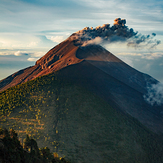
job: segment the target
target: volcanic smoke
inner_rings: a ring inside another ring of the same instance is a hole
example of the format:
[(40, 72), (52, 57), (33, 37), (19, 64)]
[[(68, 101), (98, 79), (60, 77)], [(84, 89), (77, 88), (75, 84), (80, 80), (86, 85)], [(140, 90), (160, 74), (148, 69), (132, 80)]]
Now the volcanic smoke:
[(96, 28), (91, 27), (85, 27), (85, 28), (74, 33), (69, 37), (69, 39), (74, 41), (76, 45), (81, 46), (85, 46), (89, 44), (99, 44), (106, 43), (106, 44), (114, 42), (127, 42), (127, 46), (132, 47), (138, 48), (142, 48), (146, 47), (150, 48), (150, 49), (155, 47), (162, 42), (159, 40), (154, 39), (154, 38), (156, 35), (157, 34), (153, 33), (150, 35), (143, 35), (139, 33), (134, 31), (133, 28), (127, 28), (129, 27), (124, 24), (126, 24), (126, 20), (125, 19), (117, 18), (114, 21), (114, 22), (113, 26), (110, 26), (110, 24), (105, 24), (101, 26), (97, 26)]

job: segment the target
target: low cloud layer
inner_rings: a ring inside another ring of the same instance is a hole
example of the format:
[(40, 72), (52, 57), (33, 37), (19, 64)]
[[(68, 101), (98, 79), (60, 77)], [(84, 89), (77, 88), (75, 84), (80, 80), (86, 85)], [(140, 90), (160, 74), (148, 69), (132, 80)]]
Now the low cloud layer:
[(39, 52), (25, 51), (9, 51), (7, 50), (3, 52), (0, 52), (0, 56), (13, 56), (14, 58), (14, 55), (17, 59), (17, 57), (22, 59), (23, 61), (26, 60), (32, 62), (36, 61), (41, 57), (44, 55), (45, 55), (46, 52), (42, 51), (43, 52)]
[(51, 36), (50, 39), (51, 40), (54, 42), (60, 43), (61, 42), (64, 40), (63, 36)]
[(16, 52), (12, 51), (8, 51), (4, 52), (0, 52), (0, 55), (5, 56), (10, 55), (21, 56), (25, 56), (23, 55), (28, 56), (29, 54), (31, 54), (25, 51), (14, 51)]
[(157, 83), (159, 84), (154, 84), (150, 87), (148, 87), (148, 92), (145, 96), (144, 94), (144, 98), (149, 104), (154, 105), (162, 105), (163, 103), (163, 84), (161, 83)]
[(95, 28), (91, 27), (86, 27), (83, 29), (73, 34), (68, 38), (75, 41), (74, 42), (78, 45), (83, 46), (85, 46), (89, 44), (93, 44), (106, 43), (106, 44), (114, 42), (124, 42), (126, 41), (128, 46), (130, 47), (141, 48), (139, 47), (144, 48), (144, 47), (153, 48), (155, 47), (162, 42), (153, 38), (157, 35), (154, 33), (153, 33), (150, 35), (143, 35), (136, 32), (131, 28), (128, 28), (128, 26), (126, 26), (126, 21), (125, 19), (117, 18), (114, 21), (114, 25), (112, 26), (109, 25), (111, 24), (104, 24), (103, 26), (99, 26)]
[(16, 56), (29, 55), (27, 52), (18, 51), (13, 54)]
[(136, 52), (132, 52), (128, 53), (130, 52), (125, 52), (117, 53), (118, 56), (139, 56), (144, 59), (151, 60), (159, 59), (160, 57), (160, 60), (163, 56), (163, 52), (160, 51), (156, 52), (143, 52), (137, 51), (139, 52), (134, 51)]
[(36, 61), (40, 58), (31, 58), (33, 57), (27, 59), (27, 60), (32, 62), (35, 61)]

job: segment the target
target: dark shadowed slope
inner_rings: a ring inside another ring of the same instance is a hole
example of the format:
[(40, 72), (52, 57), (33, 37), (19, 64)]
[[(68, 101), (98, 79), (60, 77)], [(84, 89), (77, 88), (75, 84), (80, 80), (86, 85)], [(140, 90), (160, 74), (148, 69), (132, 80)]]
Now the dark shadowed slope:
[[(119, 88), (125, 87), (123, 83), (119, 82), (108, 76), (98, 82), (97, 80), (90, 81), (92, 77), (101, 79), (105, 76), (101, 71), (84, 60), (81, 63), (67, 67), (55, 73), (40, 77), (20, 85), (18, 85), (0, 93), (1, 127), (12, 128), (17, 131), (22, 141), (26, 136), (28, 134), (37, 140), (39, 147), (48, 146), (52, 152), (57, 152), (59, 156), (64, 157), (73, 163), (154, 163), (162, 163), (163, 159), (162, 155), (163, 151), (162, 138), (156, 134), (151, 132), (143, 125), (127, 114), (125, 114), (119, 110), (119, 106), (114, 104), (114, 108), (109, 105), (105, 98), (102, 99), (103, 96), (109, 96), (109, 100), (113, 97), (111, 93), (107, 93), (104, 88), (108, 89), (104, 81), (106, 79), (110, 81), (108, 82), (110, 89), (114, 89), (116, 94), (120, 94)], [(90, 73), (85, 73), (86, 69), (84, 68), (90, 68)], [(126, 87), (125, 95), (131, 90)], [(94, 95), (88, 88), (99, 95)], [(100, 75), (96, 76), (95, 72), (102, 74)], [(115, 90), (117, 83), (120, 86)], [(115, 101), (108, 101), (112, 104)], [(68, 80), (73, 78), (73, 81)]]
[(125, 84), (142, 93), (146, 93), (146, 87), (151, 84), (155, 84), (159, 82), (158, 81), (146, 74), (144, 74), (131, 67), (118, 58), (108, 51), (102, 47), (97, 45), (91, 45), (89, 46), (83, 47), (78, 49), (77, 53), (77, 57), (85, 60), (94, 66), (103, 71), (107, 74), (111, 76)]
[[(75, 65), (70, 66), (61, 70), (60, 73), (61, 75), (61, 79), (66, 80), (68, 80), (77, 84), (93, 92), (99, 96), (100, 97), (106, 100), (112, 107), (120, 110), (124, 113), (126, 113), (137, 119), (143, 124), (151, 130), (158, 133), (162, 133), (163, 131), (163, 118), (161, 112), (163, 110), (163, 106), (152, 106), (147, 103), (144, 99), (143, 96), (144, 94), (138, 90), (117, 79), (111, 75), (110, 75), (93, 65), (87, 61), (84, 61), (80, 63)], [(113, 65), (117, 67), (119, 66), (119, 63), (114, 63)]]

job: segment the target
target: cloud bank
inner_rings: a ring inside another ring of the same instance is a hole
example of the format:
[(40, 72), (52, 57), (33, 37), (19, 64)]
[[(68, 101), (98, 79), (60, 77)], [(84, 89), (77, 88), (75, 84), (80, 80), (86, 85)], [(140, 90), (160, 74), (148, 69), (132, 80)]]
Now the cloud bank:
[(18, 51), (13, 54), (16, 56), (29, 55), (27, 52)]
[(64, 40), (63, 36), (51, 36), (50, 39), (51, 40), (54, 42), (60, 43), (61, 42)]
[(27, 56), (31, 54), (26, 51), (14, 51), (16, 52), (12, 51), (8, 51), (6, 52), (0, 52), (0, 55), (5, 56), (9, 55), (20, 56)]
[(32, 62), (35, 61), (36, 61), (40, 58), (29, 58), (27, 60)]
[(114, 42), (127, 42), (127, 45), (130, 47), (141, 48), (139, 47), (144, 48), (144, 47), (153, 48), (157, 46), (157, 45), (161, 43), (162, 42), (153, 38), (157, 35), (154, 33), (153, 33), (150, 35), (145, 35), (139, 34), (139, 33), (134, 31), (133, 28), (127, 28), (129, 27), (124, 24), (126, 24), (126, 20), (125, 19), (117, 18), (114, 21), (114, 22), (113, 26), (110, 26), (110, 24), (104, 24), (103, 26), (99, 26), (95, 28), (91, 27), (86, 27), (83, 29), (72, 34), (69, 38), (69, 39), (74, 41), (76, 45), (83, 46), (85, 46), (91, 44), (97, 44), (102, 43), (106, 44)]
[(158, 59), (163, 57), (163, 52), (160, 51), (156, 52), (143, 52), (137, 51), (139, 52), (123, 52), (117, 53), (117, 55), (122, 56), (138, 56), (142, 58), (142, 59), (153, 60)]
[(163, 84), (161, 83), (157, 83), (159, 84), (154, 84), (149, 87), (148, 88), (148, 92), (145, 96), (144, 94), (144, 98), (149, 104), (154, 105), (162, 105), (163, 103)]

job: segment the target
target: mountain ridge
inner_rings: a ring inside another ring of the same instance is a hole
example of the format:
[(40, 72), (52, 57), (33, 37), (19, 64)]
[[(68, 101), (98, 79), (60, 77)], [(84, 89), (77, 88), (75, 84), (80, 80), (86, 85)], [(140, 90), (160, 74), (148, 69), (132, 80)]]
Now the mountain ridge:
[[(130, 67), (130, 66), (126, 64), (118, 58), (99, 45), (89, 45), (85, 47), (80, 46), (76, 46), (74, 42), (67, 39), (50, 50), (42, 57), (38, 60), (37, 60), (35, 65), (21, 70), (15, 73), (0, 81), (0, 91), (2, 91), (8, 88), (34, 79), (40, 76), (49, 74), (49, 73), (57, 71), (72, 64), (76, 64), (82, 62), (80, 61), (86, 60), (99, 68), (101, 68), (101, 67), (94, 64), (93, 63), (94, 60), (100, 61), (104, 61), (105, 64), (108, 59), (108, 63), (113, 60), (115, 62), (119, 62), (124, 65), (123, 67), (127, 66)], [(150, 76), (149, 78), (154, 81), (149, 81), (155, 84), (159, 82)], [(101, 58), (99, 54), (97, 54), (101, 52), (104, 58)], [(106, 63), (104, 68), (108, 67)], [(88, 49), (86, 53), (84, 49)], [(93, 56), (89, 55), (93, 53)], [(138, 72), (140, 71), (135, 70)], [(110, 57), (107, 56), (112, 56)], [(115, 67), (114, 65), (113, 68)]]
[[(39, 59), (34, 66), (21, 70), (5, 79), (0, 82), (1, 90), (2, 91), (12, 86), (23, 83), (36, 78), (40, 76), (46, 75), (53, 72), (61, 71), (63, 75), (62, 74), (62, 79), (69, 80), (72, 82), (77, 83), (91, 91), (95, 92), (98, 96), (103, 98), (114, 106), (114, 105), (122, 111), (132, 116), (137, 119), (147, 127), (153, 131), (159, 133), (163, 133), (163, 127), (162, 106), (152, 106), (145, 101), (144, 96), (148, 91), (148, 86), (159, 83), (158, 81), (148, 75), (140, 72), (133, 68), (128, 65), (111, 53), (99, 45), (77, 46), (73, 43), (75, 42), (67, 39), (47, 52), (44, 56)], [(111, 98), (107, 97), (110, 93)]]
[(69, 40), (65, 40), (67, 41), (64, 41), (50, 50), (42, 57), (37, 61), (35, 65), (21, 70), (0, 81), (0, 91), (2, 91), (8, 88), (34, 79), (40, 76), (48, 74), (54, 71), (57, 71), (62, 68), (66, 66), (68, 66), (68, 64), (72, 64), (80, 62), (80, 59), (76, 58), (75, 55), (75, 51), (76, 51), (78, 47), (73, 45), (73, 42), (70, 42)]

